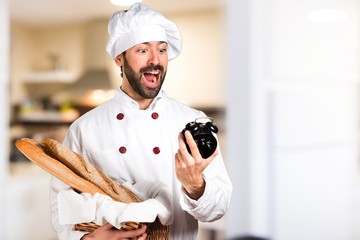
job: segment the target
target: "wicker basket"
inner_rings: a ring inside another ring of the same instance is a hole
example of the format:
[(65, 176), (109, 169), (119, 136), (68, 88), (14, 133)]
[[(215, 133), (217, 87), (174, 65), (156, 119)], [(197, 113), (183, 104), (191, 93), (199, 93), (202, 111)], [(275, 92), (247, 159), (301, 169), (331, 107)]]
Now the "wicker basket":
[[(162, 225), (158, 218), (152, 223), (146, 223), (147, 229), (146, 231), (147, 235), (147, 239), (152, 240), (169, 240), (170, 238), (170, 226), (166, 226)], [(99, 228), (100, 226), (92, 222), (87, 223), (76, 224), (75, 226), (75, 230), (79, 231), (92, 232)], [(124, 225), (120, 228), (126, 231), (133, 230), (140, 228), (145, 223), (128, 222)]]

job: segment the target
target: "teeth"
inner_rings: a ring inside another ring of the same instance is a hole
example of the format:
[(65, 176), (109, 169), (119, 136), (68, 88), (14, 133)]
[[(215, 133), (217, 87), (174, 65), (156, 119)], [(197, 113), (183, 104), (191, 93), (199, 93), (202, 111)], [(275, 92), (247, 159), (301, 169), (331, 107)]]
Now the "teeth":
[(155, 75), (152, 80), (152, 83), (155, 83), (157, 81), (157, 77)]

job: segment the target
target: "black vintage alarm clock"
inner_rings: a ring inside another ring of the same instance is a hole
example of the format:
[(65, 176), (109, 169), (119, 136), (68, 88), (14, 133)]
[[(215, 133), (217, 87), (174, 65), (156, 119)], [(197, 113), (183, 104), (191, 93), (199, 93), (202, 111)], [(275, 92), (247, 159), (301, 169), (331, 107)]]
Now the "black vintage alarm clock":
[[(207, 158), (213, 154), (217, 147), (217, 141), (213, 134), (218, 132), (218, 127), (214, 124), (212, 119), (207, 117), (203, 117), (205, 118), (198, 118), (194, 120), (196, 121), (189, 122), (185, 127), (182, 132), (184, 134), (186, 130), (190, 131), (198, 147), (199, 151), (201, 155), (204, 159)], [(187, 148), (190, 154), (190, 150), (188, 145), (185, 140), (185, 141)], [(200, 120), (203, 120), (206, 119), (208, 120), (205, 122)]]

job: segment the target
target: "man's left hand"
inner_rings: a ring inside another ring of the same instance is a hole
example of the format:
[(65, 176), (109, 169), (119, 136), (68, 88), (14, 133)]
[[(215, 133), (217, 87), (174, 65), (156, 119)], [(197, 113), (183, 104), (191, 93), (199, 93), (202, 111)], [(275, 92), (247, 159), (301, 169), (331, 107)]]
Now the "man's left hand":
[(186, 141), (190, 149), (191, 155), (188, 151), (185, 143), (183, 134), (181, 132), (178, 137), (179, 145), (179, 149), (175, 156), (175, 168), (177, 177), (180, 182), (190, 198), (197, 200), (201, 197), (205, 189), (206, 184), (203, 178), (202, 174), (205, 169), (212, 161), (218, 153), (217, 149), (209, 158), (203, 159), (193, 138), (189, 131), (185, 131), (185, 135)]

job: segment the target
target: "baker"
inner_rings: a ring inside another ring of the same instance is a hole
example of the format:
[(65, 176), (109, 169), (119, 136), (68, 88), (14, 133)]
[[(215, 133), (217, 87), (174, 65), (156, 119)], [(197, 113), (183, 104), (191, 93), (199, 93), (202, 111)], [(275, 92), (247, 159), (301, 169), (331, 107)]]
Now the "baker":
[[(178, 26), (161, 14), (137, 2), (126, 11), (115, 12), (111, 17), (108, 25), (109, 39), (106, 49), (121, 71), (122, 83), (112, 99), (81, 116), (70, 126), (64, 140), (64, 145), (83, 156), (99, 168), (108, 176), (116, 182), (136, 185), (143, 182), (154, 183), (166, 192), (166, 200), (162, 202), (166, 209), (170, 209), (169, 214), (161, 219), (163, 224), (171, 225), (171, 239), (183, 240), (196, 238), (198, 229), (198, 221), (208, 222), (220, 219), (228, 209), (232, 191), (232, 186), (219, 148), (207, 159), (202, 158), (189, 131), (181, 133), (187, 123), (206, 116), (203, 112), (194, 109), (168, 97), (162, 89), (169, 62), (181, 53), (181, 35)], [(50, 200), (53, 226), (61, 240), (84, 239), (120, 239), (136, 237), (141, 240), (146, 238), (145, 227), (132, 231), (124, 231), (110, 221), (118, 222), (126, 212), (127, 204), (117, 205), (114, 211), (109, 211), (107, 207), (113, 205), (112, 201), (98, 196), (100, 195), (79, 194), (56, 178), (51, 180), (51, 191)], [(92, 233), (77, 231), (73, 227), (77, 223), (94, 221), (103, 225)], [(155, 207), (141, 209), (141, 215), (146, 216), (157, 214), (161, 216), (163, 209)], [(191, 153), (187, 150), (185, 140), (188, 144)]]

